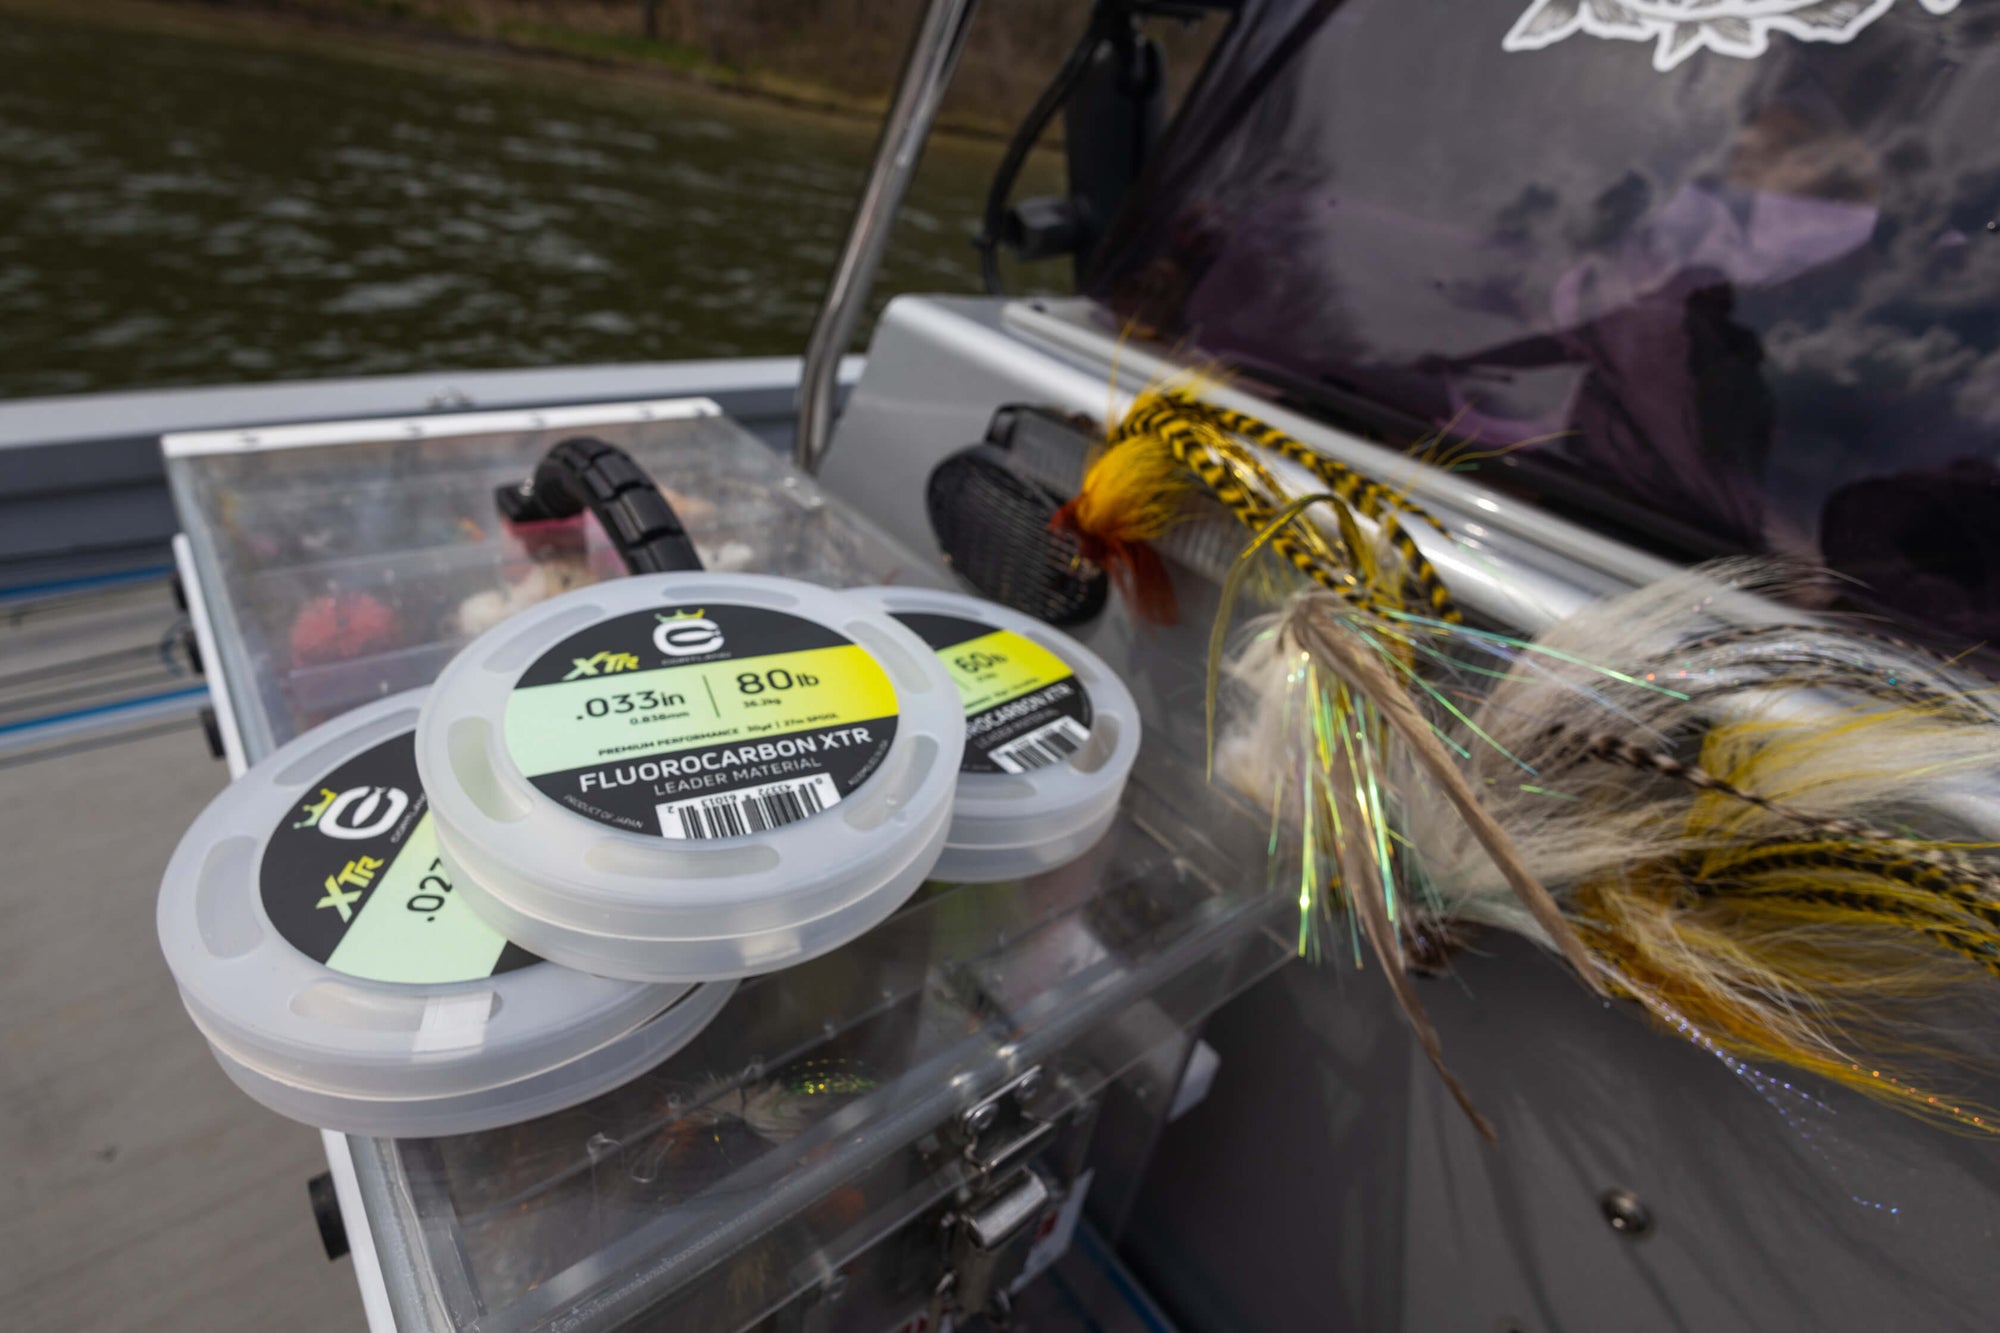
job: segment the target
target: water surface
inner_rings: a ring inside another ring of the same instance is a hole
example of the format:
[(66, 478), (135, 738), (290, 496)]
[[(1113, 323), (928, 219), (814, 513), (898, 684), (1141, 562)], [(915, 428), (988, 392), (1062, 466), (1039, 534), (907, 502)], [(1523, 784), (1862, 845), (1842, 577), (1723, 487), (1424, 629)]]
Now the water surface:
[[(799, 352), (873, 147), (873, 129), (671, 85), (635, 84), (587, 68), (528, 66), (443, 47), (385, 55), (305, 29), (250, 30), (244, 39), (90, 26), (0, 14), (0, 279), (0, 396), (352, 374)], [(927, 154), (878, 285), (877, 303), (897, 290), (972, 291), (978, 285), (970, 237), (998, 147), (941, 141)]]

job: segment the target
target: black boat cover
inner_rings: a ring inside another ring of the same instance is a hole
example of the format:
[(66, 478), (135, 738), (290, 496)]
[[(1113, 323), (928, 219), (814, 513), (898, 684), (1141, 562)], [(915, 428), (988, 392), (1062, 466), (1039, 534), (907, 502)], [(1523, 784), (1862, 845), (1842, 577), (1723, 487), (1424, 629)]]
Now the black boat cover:
[(1393, 437), (1437, 429), (1506, 453), (1479, 463), (1480, 478), (1677, 557), (1768, 551), (1822, 561), (1872, 587), (1877, 603), (1961, 646), (2000, 637), (2000, 4), (1940, 0), (1248, 0), (1100, 254), (1086, 286), (1115, 314), (1332, 417)]

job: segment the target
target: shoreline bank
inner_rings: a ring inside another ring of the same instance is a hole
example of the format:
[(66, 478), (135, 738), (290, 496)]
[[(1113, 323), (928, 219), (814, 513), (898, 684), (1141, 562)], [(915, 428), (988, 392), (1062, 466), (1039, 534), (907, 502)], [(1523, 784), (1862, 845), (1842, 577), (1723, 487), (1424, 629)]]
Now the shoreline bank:
[[(547, 74), (580, 69), (634, 91), (655, 89), (813, 117), (857, 129), (874, 130), (886, 109), (891, 88), (874, 98), (853, 97), (772, 74), (732, 70), (682, 46), (551, 27), (530, 29), (506, 24), (491, 34), (384, 15), (403, 7), (377, 0), (314, 0), (308, 9), (280, 3), (221, 3), (216, 0), (97, 0), (85, 10), (60, 0), (0, 0), (0, 12), (77, 26), (156, 31), (166, 35), (289, 48), (303, 45), (329, 53), (430, 68), (441, 53), (462, 66)], [(943, 110), (932, 131), (935, 139), (985, 145), (1006, 141), (1014, 127), (1000, 119)], [(1059, 140), (1053, 130), (1035, 150), (1038, 156), (1056, 151)]]

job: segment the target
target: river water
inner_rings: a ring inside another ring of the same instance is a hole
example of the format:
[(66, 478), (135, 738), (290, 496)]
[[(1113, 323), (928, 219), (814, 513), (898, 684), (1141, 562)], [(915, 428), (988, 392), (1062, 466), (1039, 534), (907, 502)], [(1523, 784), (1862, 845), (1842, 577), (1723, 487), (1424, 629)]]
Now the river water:
[[(799, 352), (873, 147), (873, 129), (692, 89), (620, 79), (591, 69), (496, 60), (450, 48), (383, 47), (303, 29), (255, 25), (221, 30), (83, 25), (0, 12), (0, 304), (0, 396), (373, 373)], [(931, 145), (907, 204), (876, 292), (975, 290), (976, 264), (969, 242), (998, 146), (942, 141)]]

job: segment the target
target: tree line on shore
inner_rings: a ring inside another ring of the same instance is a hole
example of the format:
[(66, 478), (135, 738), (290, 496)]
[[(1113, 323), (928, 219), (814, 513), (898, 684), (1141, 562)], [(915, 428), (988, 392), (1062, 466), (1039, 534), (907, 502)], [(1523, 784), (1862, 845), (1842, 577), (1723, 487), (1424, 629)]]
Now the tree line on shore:
[[(705, 80), (793, 100), (865, 112), (885, 103), (926, 0), (219, 0), (225, 7), (287, 11), (374, 26), (401, 27), (583, 57), (665, 67)], [(1088, 0), (1008, 0), (981, 5), (942, 115), (945, 124), (1003, 132), (1023, 115), (1081, 33), (1090, 14)], [(1195, 71), (1217, 24), (1212, 19), (1196, 29), (1175, 23), (1156, 24), (1174, 86), (1183, 86)]]

